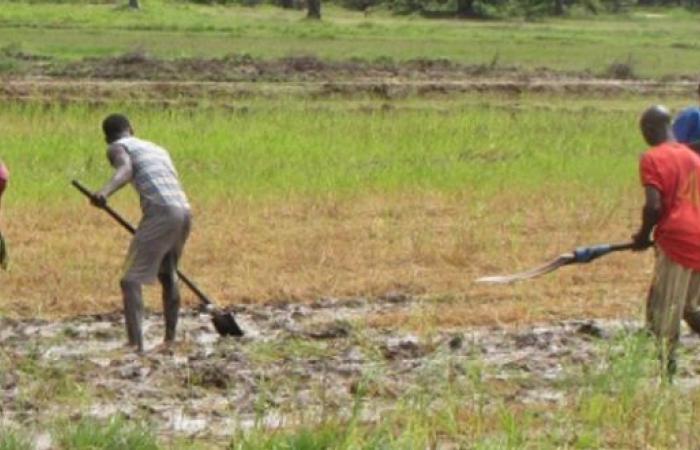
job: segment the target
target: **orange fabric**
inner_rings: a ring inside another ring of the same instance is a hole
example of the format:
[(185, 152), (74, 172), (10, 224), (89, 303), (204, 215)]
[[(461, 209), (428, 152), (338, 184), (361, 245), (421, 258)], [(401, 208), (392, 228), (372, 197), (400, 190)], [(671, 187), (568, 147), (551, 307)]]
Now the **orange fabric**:
[(652, 148), (642, 155), (640, 163), (640, 172), (642, 184), (646, 186), (653, 186), (661, 192), (663, 208), (662, 214), (654, 233), (654, 241), (672, 261), (692, 270), (700, 271), (700, 157), (685, 145), (674, 142), (668, 142)]

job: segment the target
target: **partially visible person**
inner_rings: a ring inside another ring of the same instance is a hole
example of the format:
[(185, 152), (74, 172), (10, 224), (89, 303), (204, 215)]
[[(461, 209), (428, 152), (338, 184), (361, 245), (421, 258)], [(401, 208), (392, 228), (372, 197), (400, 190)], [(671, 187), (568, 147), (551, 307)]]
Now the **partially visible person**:
[[(700, 147), (700, 84), (696, 88), (696, 93), (698, 96), (698, 105), (688, 107), (681, 111), (676, 117), (673, 123), (673, 132), (675, 139), (679, 142), (687, 144), (692, 144), (697, 143)], [(697, 151), (694, 147), (693, 149)]]
[[(9, 171), (4, 163), (0, 159), (0, 211), (2, 204), (2, 197), (7, 186), (9, 179)], [(3, 269), (7, 269), (8, 261), (8, 254), (5, 240), (2, 234), (2, 229), (0, 226), (0, 265)]]
[(679, 338), (681, 317), (696, 332), (700, 332), (700, 311), (698, 305), (700, 298), (700, 156), (683, 144), (675, 141), (671, 128), (671, 115), (664, 106), (653, 106), (644, 112), (640, 120), (641, 132), (651, 148), (642, 155), (639, 168), (645, 195), (641, 226), (633, 236), (636, 250), (643, 250), (653, 245), (656, 249), (656, 258), (653, 278), (648, 295), (646, 309), (647, 328), (657, 337), (660, 346), (660, 357), (670, 376), (674, 374), (676, 367), (675, 352)]
[(2, 196), (6, 188), (7, 184), (9, 180), (9, 171), (6, 166), (3, 162), (4, 161), (0, 160), (0, 207), (1, 205)]

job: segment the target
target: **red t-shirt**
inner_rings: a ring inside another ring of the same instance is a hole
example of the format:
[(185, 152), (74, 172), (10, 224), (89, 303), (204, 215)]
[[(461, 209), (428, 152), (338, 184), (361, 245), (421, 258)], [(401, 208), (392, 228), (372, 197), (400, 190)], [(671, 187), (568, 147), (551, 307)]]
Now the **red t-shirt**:
[(1, 197), (4, 191), (6, 186), (9, 179), (9, 172), (7, 168), (4, 164), (0, 162), (0, 197)]
[(655, 242), (671, 260), (687, 268), (700, 271), (700, 156), (684, 145), (676, 142), (668, 142), (651, 148), (641, 156), (640, 171), (642, 185), (655, 187), (661, 192), (663, 208), (662, 215), (655, 229), (654, 236)]

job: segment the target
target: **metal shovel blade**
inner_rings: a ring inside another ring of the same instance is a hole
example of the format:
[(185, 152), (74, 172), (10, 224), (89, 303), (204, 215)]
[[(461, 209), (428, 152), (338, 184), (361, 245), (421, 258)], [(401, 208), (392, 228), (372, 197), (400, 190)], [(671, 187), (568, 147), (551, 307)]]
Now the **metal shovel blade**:
[(494, 284), (508, 284), (537, 277), (553, 271), (562, 266), (572, 263), (574, 260), (574, 254), (564, 254), (547, 263), (527, 271), (506, 275), (488, 276), (479, 278), (475, 280), (477, 283)]
[(211, 311), (211, 316), (213, 324), (217, 332), (222, 336), (229, 336), (240, 337), (244, 335), (243, 330), (239, 326), (231, 313), (226, 313), (215, 311)]

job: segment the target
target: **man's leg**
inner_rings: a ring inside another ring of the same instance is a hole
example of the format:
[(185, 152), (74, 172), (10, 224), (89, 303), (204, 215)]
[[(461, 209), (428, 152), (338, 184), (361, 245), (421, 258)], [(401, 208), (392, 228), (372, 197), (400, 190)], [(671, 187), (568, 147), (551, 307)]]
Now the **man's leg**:
[[(167, 328), (166, 337), (173, 339), (177, 320), (177, 310), (179, 306), (179, 295), (175, 281), (175, 269), (164, 271), (163, 263), (173, 248), (176, 240), (179, 224), (177, 216), (168, 208), (152, 207), (145, 214), (140, 223), (132, 240), (125, 264), (125, 273), (123, 277), (122, 288), (124, 293), (125, 313), (127, 320), (127, 330), (130, 342), (135, 342), (139, 350), (143, 350), (143, 340), (141, 330), (141, 324), (143, 313), (143, 303), (141, 293), (141, 285), (153, 282), (158, 278), (163, 286), (163, 293)], [(165, 268), (176, 267), (177, 260)], [(159, 276), (161, 271), (165, 276)]]
[(684, 319), (688, 326), (696, 333), (700, 334), (700, 310), (699, 306), (700, 302), (700, 272), (692, 271), (691, 280), (689, 286), (688, 295), (684, 311)]
[(143, 352), (144, 349), (143, 344), (142, 325), (143, 313), (143, 305), (141, 285), (138, 282), (122, 279), (120, 284), (122, 289), (125, 317), (125, 322), (129, 345), (136, 347), (137, 352)]
[(162, 287), (163, 310), (165, 322), (165, 333), (164, 342), (167, 344), (174, 342), (175, 338), (181, 301), (177, 280), (177, 270), (179, 261), (190, 232), (191, 224), (191, 217), (189, 211), (182, 211), (178, 210), (175, 214), (177, 217), (177, 229), (175, 237), (175, 244), (168, 252), (161, 263), (158, 277)]
[(669, 376), (673, 376), (676, 369), (675, 352), (679, 337), (680, 327), (680, 320), (684, 310), (689, 287), (691, 271), (669, 260), (663, 253), (659, 251), (656, 259), (654, 277), (647, 302), (647, 325), (657, 338), (659, 346), (659, 352), (661, 363), (665, 365)]
[(164, 258), (158, 278), (162, 288), (163, 311), (165, 322), (165, 332), (164, 343), (172, 343), (175, 339), (177, 325), (180, 306), (181, 301), (177, 281), (176, 271), (177, 263), (176, 255), (171, 252)]

